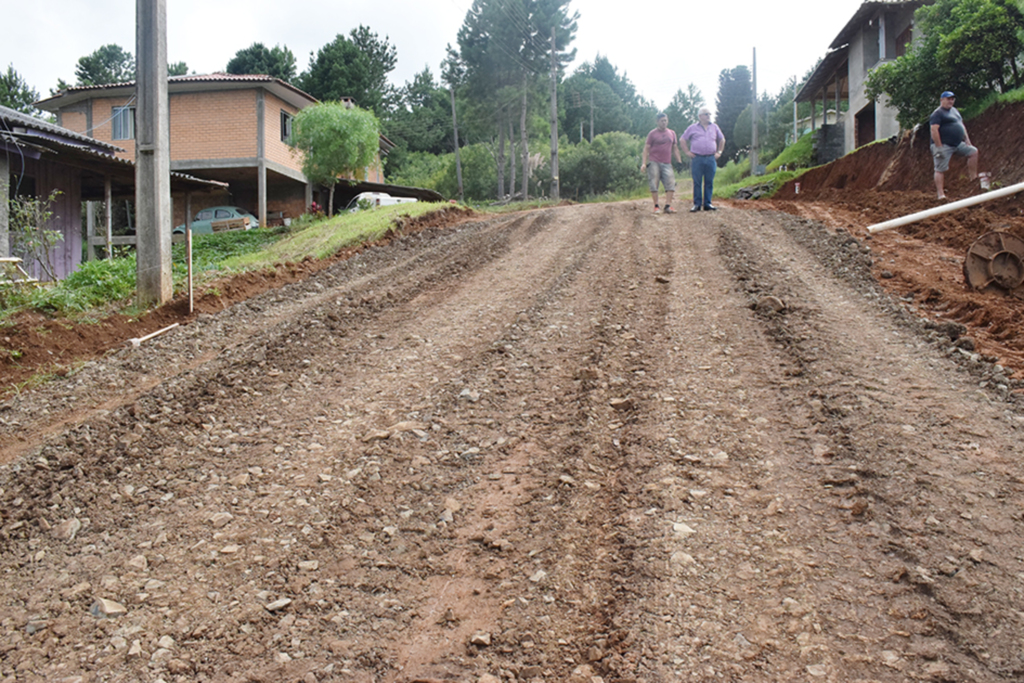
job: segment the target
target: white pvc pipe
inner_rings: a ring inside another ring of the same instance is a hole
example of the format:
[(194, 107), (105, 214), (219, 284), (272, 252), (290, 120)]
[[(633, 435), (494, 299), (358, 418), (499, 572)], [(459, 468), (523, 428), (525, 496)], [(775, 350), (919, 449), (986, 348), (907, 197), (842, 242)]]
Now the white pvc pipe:
[(996, 190), (995, 190), (940, 206), (867, 227), (870, 234), (902, 226), (959, 209), (1015, 194), (1024, 191), (1024, 183), (1020, 183)]
[(129, 340), (133, 347), (134, 348), (139, 348), (143, 342), (153, 338), (179, 326), (179, 323), (173, 323), (173, 324), (149, 334), (139, 338), (133, 338)]

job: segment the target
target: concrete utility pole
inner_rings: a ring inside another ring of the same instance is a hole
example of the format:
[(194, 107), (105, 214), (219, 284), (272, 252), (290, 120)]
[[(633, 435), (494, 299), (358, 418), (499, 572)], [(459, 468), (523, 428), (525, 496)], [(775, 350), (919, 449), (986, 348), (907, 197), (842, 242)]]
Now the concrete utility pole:
[(756, 46), (753, 50), (753, 60), (752, 83), (753, 96), (752, 101), (752, 141), (750, 157), (751, 161), (751, 174), (755, 176), (760, 175), (758, 169), (759, 162), (758, 153), (759, 146), (758, 113), (757, 78), (756, 53)]
[(793, 114), (793, 144), (798, 140), (798, 106), (797, 102), (798, 84), (797, 80), (795, 77), (794, 80)]
[(552, 50), (551, 54), (552, 72), (551, 77), (552, 81), (551, 104), (551, 170), (552, 174), (551, 189), (551, 198), (556, 201), (560, 200), (558, 158), (557, 100), (557, 64), (556, 41), (556, 30), (553, 26), (551, 34), (551, 44)]
[(0, 155), (0, 258), (5, 258), (10, 257), (9, 224), (9, 205), (7, 199), (9, 195), (9, 187), (10, 167), (8, 159), (9, 154)]
[(594, 136), (594, 113), (593, 88), (590, 94), (590, 131), (589, 140), (592, 144)]
[(460, 149), (457, 124), (456, 111), (456, 102), (454, 89), (454, 85), (450, 85), (450, 90), (452, 111), (454, 138), (454, 149), (456, 165), (456, 169), (459, 197), (460, 203), (464, 201), (463, 181), (460, 154)]
[(136, 196), (137, 250), (137, 298), (140, 306), (161, 305), (173, 297), (171, 266), (171, 200), (169, 170), (169, 113), (167, 85), (166, 0), (136, 0), (137, 14), (136, 54), (137, 58), (136, 93), (137, 106), (136, 127)]

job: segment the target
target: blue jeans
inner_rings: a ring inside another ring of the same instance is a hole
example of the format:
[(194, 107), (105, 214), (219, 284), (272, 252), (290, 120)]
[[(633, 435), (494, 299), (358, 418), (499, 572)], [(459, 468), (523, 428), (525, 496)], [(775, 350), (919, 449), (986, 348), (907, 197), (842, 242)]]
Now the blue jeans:
[(714, 155), (697, 155), (691, 161), (691, 171), (693, 179), (693, 201), (695, 207), (706, 207), (712, 205), (713, 187), (713, 181), (717, 167)]

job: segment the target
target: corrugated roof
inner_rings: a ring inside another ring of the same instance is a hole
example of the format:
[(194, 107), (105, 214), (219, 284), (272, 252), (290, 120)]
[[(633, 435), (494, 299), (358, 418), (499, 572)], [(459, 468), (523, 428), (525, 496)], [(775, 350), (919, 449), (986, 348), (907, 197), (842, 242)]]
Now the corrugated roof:
[[(168, 93), (192, 90), (194, 85), (201, 89), (213, 89), (218, 86), (232, 85), (236, 86), (261, 85), (284, 99), (299, 107), (318, 102), (316, 98), (285, 81), (268, 75), (254, 74), (244, 75), (222, 73), (194, 74), (168, 77)], [(86, 99), (92, 94), (106, 91), (133, 90), (136, 86), (135, 80), (118, 83), (69, 87), (58, 94), (35, 103), (36, 108), (48, 111), (54, 111), (61, 107)], [(202, 88), (207, 85), (212, 87)]]
[(65, 139), (65, 144), (69, 144), (66, 140), (72, 140), (78, 142), (80, 146), (84, 146), (108, 152), (111, 156), (115, 152), (124, 152), (124, 149), (109, 143), (95, 139), (10, 108), (0, 105), (0, 120), (5, 124), (0, 132), (11, 132), (11, 129), (16, 127), (36, 131)]
[(836, 49), (845, 46), (867, 20), (880, 9), (903, 6), (908, 6), (915, 9), (920, 6), (933, 4), (935, 0), (872, 0), (863, 2), (853, 16), (839, 33), (830, 45), (830, 49)]
[[(113, 174), (126, 183), (134, 183), (135, 165), (133, 161), (114, 156), (114, 152), (125, 152), (122, 148), (94, 139), (7, 107), (0, 105), (0, 142), (5, 142), (22, 149), (31, 149), (41, 153), (63, 155), (65, 163), (72, 160), (83, 168), (90, 168), (98, 174)], [(175, 190), (201, 190), (227, 187), (226, 183), (198, 178), (179, 172), (171, 172), (172, 185)]]

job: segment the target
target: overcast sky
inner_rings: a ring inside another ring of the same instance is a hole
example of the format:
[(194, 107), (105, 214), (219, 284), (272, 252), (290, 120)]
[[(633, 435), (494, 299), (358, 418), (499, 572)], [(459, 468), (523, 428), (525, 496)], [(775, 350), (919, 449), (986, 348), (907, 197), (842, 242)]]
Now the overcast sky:
[[(694, 83), (713, 109), (721, 70), (742, 64), (751, 65), (753, 48), (757, 50), (757, 90), (776, 94), (792, 76), (803, 77), (861, 5), (861, 0), (706, 0), (702, 2), (624, 2), (620, 0), (573, 0), (570, 6), (581, 14), (576, 39), (577, 65), (602, 53), (635, 84), (640, 93), (661, 108), (667, 106), (676, 90)], [(427, 65), (436, 77), (448, 43), (455, 45), (457, 33), (473, 0), (306, 0), (294, 3), (266, 0), (167, 0), (169, 62), (186, 61), (191, 73), (221, 72), (237, 51), (256, 42), (287, 46), (295, 54), (299, 73), (308, 66), (310, 53), (363, 23), (397, 48), (398, 62), (391, 81), (401, 86)], [(135, 54), (135, 3), (131, 0), (38, 0), (34, 2), (6, 2), (2, 15), (5, 26), (0, 44), (0, 69), (11, 65), (44, 98), (60, 77), (73, 84), (76, 60), (111, 42)]]

